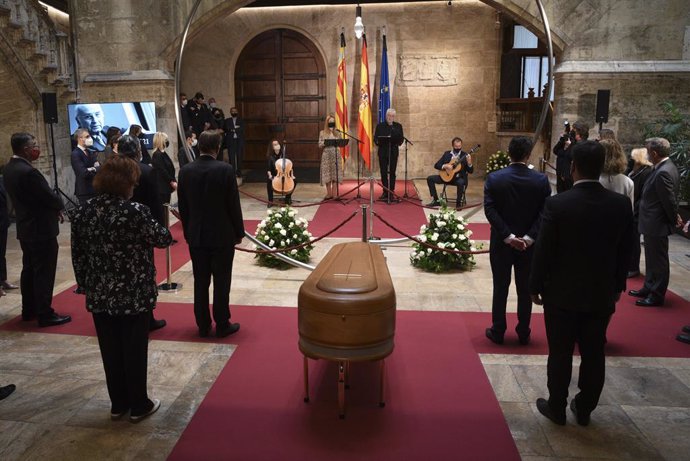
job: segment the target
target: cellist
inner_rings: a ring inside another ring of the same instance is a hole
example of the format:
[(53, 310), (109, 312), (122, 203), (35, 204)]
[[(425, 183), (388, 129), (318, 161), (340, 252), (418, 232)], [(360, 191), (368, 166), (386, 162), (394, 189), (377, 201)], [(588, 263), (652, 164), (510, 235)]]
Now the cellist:
[[(268, 146), (267, 159), (267, 195), (269, 203), (267, 206), (270, 208), (273, 204), (274, 195), (273, 184), (273, 178), (277, 176), (278, 172), (276, 168), (276, 163), (281, 157), (281, 151), (282, 147), (280, 141), (273, 139)], [(291, 204), (291, 200), (292, 192), (285, 196), (285, 202), (287, 205)], [(294, 176), (291, 171), (292, 178), (294, 181)]]
[[(452, 171), (452, 164), (459, 162), (463, 167), (457, 172), (449, 184), (457, 186), (457, 196), (456, 207), (460, 207), (462, 194), (468, 183), (468, 173), (473, 173), (472, 155), (462, 150), (462, 140), (459, 136), (452, 139), (452, 150), (446, 151), (433, 167), (438, 170), (445, 169)], [(439, 174), (427, 176), (427, 182), (432, 201), (426, 206), (438, 206), (439, 202), (435, 184), (441, 184), (444, 182)]]

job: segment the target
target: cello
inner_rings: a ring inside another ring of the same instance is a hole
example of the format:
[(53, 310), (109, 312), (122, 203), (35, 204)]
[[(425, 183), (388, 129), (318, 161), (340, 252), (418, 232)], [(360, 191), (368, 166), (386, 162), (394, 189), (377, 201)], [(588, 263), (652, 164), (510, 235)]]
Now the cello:
[(275, 162), (276, 174), (272, 181), (273, 190), (277, 193), (283, 195), (290, 195), (293, 191), (295, 187), (294, 175), (292, 162), (286, 158), (286, 142), (283, 140), (282, 152), (281, 157)]

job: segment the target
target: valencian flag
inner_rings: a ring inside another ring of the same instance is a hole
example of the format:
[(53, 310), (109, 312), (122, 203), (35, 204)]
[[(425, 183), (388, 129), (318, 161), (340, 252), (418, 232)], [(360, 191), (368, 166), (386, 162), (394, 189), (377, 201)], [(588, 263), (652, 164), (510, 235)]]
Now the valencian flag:
[(390, 108), (391, 104), (389, 86), (389, 75), (387, 53), (387, 48), (386, 35), (383, 35), (383, 46), (380, 75), (380, 88), (378, 106), (378, 122), (382, 124), (385, 120), (387, 110)]
[[(347, 85), (345, 55), (345, 47), (346, 47), (344, 34), (340, 33), (340, 49), (338, 63), (337, 88), (336, 95), (336, 115), (335, 119), (336, 125), (336, 129), (346, 133), (349, 131), (349, 116), (347, 108)], [(349, 146), (345, 146), (340, 149), (343, 159), (347, 159), (349, 156)]]
[(360, 91), (359, 114), (358, 138), (362, 141), (360, 149), (361, 156), (367, 168), (370, 169), (372, 146), (372, 115), (370, 101), (371, 103), (369, 88), (369, 74), (367, 50), (366, 33), (363, 37), (361, 64)]

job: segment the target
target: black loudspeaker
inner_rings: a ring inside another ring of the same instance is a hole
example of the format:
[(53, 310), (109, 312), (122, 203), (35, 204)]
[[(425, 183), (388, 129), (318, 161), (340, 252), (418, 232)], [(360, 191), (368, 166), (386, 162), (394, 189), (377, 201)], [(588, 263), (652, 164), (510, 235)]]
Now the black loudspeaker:
[(608, 121), (609, 110), (610, 96), (610, 90), (598, 90), (597, 94), (596, 109), (596, 123), (607, 123)]
[(54, 124), (58, 123), (58, 113), (57, 104), (56, 93), (42, 93), (42, 104), (43, 108), (44, 122), (50, 124)]

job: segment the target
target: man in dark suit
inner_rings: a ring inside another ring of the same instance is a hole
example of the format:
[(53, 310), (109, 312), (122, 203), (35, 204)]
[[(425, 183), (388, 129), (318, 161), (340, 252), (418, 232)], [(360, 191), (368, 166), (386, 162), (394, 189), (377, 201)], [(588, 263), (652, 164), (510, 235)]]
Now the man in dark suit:
[(57, 262), (59, 225), (58, 220), (62, 220), (63, 201), (51, 190), (45, 178), (31, 163), (40, 157), (40, 149), (34, 136), (28, 133), (13, 133), (11, 140), (13, 155), (4, 170), (4, 178), (5, 186), (15, 208), (17, 220), (17, 238), (20, 242), (23, 258), (23, 265), (20, 282), (22, 297), (22, 319), (28, 321), (37, 318), (39, 327), (59, 325), (71, 321), (71, 317), (59, 315), (51, 306)]
[[(381, 179), (384, 190), (379, 199), (390, 202), (399, 202), (400, 200), (395, 198), (392, 193), (395, 189), (396, 173), (399, 151), (399, 147), (404, 141), (403, 126), (399, 123), (394, 121), (396, 114), (395, 109), (391, 108), (386, 111), (386, 120), (376, 126), (373, 142), (378, 146), (378, 155), (381, 175)], [(391, 193), (390, 195), (386, 189), (390, 189)]]
[(230, 323), (229, 295), (235, 246), (242, 241), (244, 234), (243, 220), (235, 174), (232, 165), (216, 161), (216, 156), (221, 144), (221, 135), (214, 131), (204, 131), (199, 138), (200, 156), (193, 162), (184, 166), (179, 173), (178, 192), (179, 210), (183, 226), (185, 238), (188, 244), (193, 267), (194, 283), (194, 311), (200, 337), (207, 337), (211, 330), (211, 318), (209, 312), (209, 300), (208, 291), (212, 276), (214, 285), (213, 302), (213, 318), (216, 324), (216, 337), (225, 337), (238, 331), (240, 327), (239, 323)]
[(213, 118), (210, 109), (205, 103), (204, 95), (198, 91), (195, 95), (193, 100), (188, 103), (187, 107), (188, 115), (194, 131), (197, 135), (197, 138), (204, 130), (206, 126), (210, 128), (213, 123)]
[[(139, 139), (133, 136), (125, 135), (118, 140), (117, 147), (118, 154), (131, 158), (136, 161), (140, 169), (140, 176), (138, 185), (134, 189), (133, 194), (130, 200), (145, 205), (149, 208), (154, 219), (159, 223), (164, 226), (166, 225), (165, 218), (165, 209), (158, 197), (157, 181), (155, 172), (151, 166), (141, 162), (142, 158), (141, 143)], [(149, 330), (154, 331), (166, 326), (167, 322), (163, 319), (155, 319), (154, 312), (152, 309), (149, 325)]]
[[(457, 173), (449, 184), (456, 186), (456, 207), (461, 207), (461, 199), (468, 182), (468, 173), (473, 173), (473, 166), (471, 154), (462, 151), (462, 140), (459, 136), (452, 139), (452, 150), (446, 151), (434, 165), (435, 170), (441, 170), (445, 168), (449, 173), (453, 170), (452, 166), (453, 162), (459, 162), (462, 166), (461, 170)], [(435, 184), (441, 184), (444, 182), (440, 174), (427, 176), (427, 183), (432, 200), (427, 206), (439, 206), (439, 201)]]
[(185, 141), (187, 147), (181, 146), (178, 152), (178, 161), (180, 170), (186, 164), (190, 163), (190, 160), (187, 155), (187, 148), (190, 148), (191, 159), (192, 163), (198, 155), (197, 145), (198, 143), (196, 135), (191, 129), (187, 129), (185, 133)]
[(638, 225), (639, 231), (644, 237), (644, 248), (646, 269), (644, 286), (639, 290), (630, 290), (629, 295), (641, 298), (636, 301), (636, 305), (645, 307), (660, 306), (664, 304), (665, 294), (669, 283), (670, 271), (668, 252), (668, 237), (673, 231), (674, 227), (681, 227), (683, 223), (678, 214), (678, 204), (676, 199), (678, 191), (679, 175), (677, 168), (668, 157), (670, 145), (668, 140), (661, 138), (651, 138), (646, 140), (647, 155), (654, 165), (653, 170), (644, 185), (639, 205)]
[(72, 168), (75, 174), (75, 192), (80, 204), (84, 204), (88, 199), (96, 195), (92, 185), (94, 177), (99, 169), (100, 165), (97, 159), (97, 153), (89, 149), (93, 146), (93, 139), (87, 129), (81, 128), (75, 131), (74, 138), (77, 145), (71, 153), (71, 162)]
[(578, 384), (580, 391), (572, 400), (570, 406), (580, 425), (588, 425), (592, 411), (596, 408), (604, 384), (605, 370), (604, 344), (609, 320), (625, 287), (632, 240), (632, 211), (629, 198), (606, 189), (597, 181), (604, 165), (605, 153), (603, 146), (593, 141), (585, 141), (574, 146), (571, 171), (574, 182), (573, 189), (546, 199), (540, 231), (534, 251), (530, 281), (530, 290), (534, 303), (544, 306), (544, 317), (549, 350), (547, 369), (549, 399), (537, 399), (537, 408), (545, 416), (557, 424), (564, 425), (574, 346), (578, 343), (581, 360)]
[(230, 162), (236, 170), (237, 177), (242, 177), (242, 165), (244, 150), (244, 121), (239, 117), (238, 110), (235, 106), (230, 109), (230, 117), (226, 119), (224, 128), (225, 134), (225, 143), (227, 147)]
[(529, 168), (526, 163), (532, 150), (532, 141), (526, 137), (516, 137), (511, 140), (508, 151), (512, 163), (507, 167), (492, 173), (486, 179), (484, 193), (484, 206), (485, 214), (491, 225), (490, 252), (490, 260), (493, 278), (492, 326), (486, 329), (486, 336), (495, 343), (502, 345), (506, 328), (506, 306), (512, 271), (514, 267), (517, 296), (518, 323), (516, 330), (520, 344), (528, 344), (531, 331), (530, 324), (532, 305), (529, 288), (529, 278), (534, 242), (538, 235), (541, 214), (546, 198), (551, 195), (551, 188), (547, 177)]

